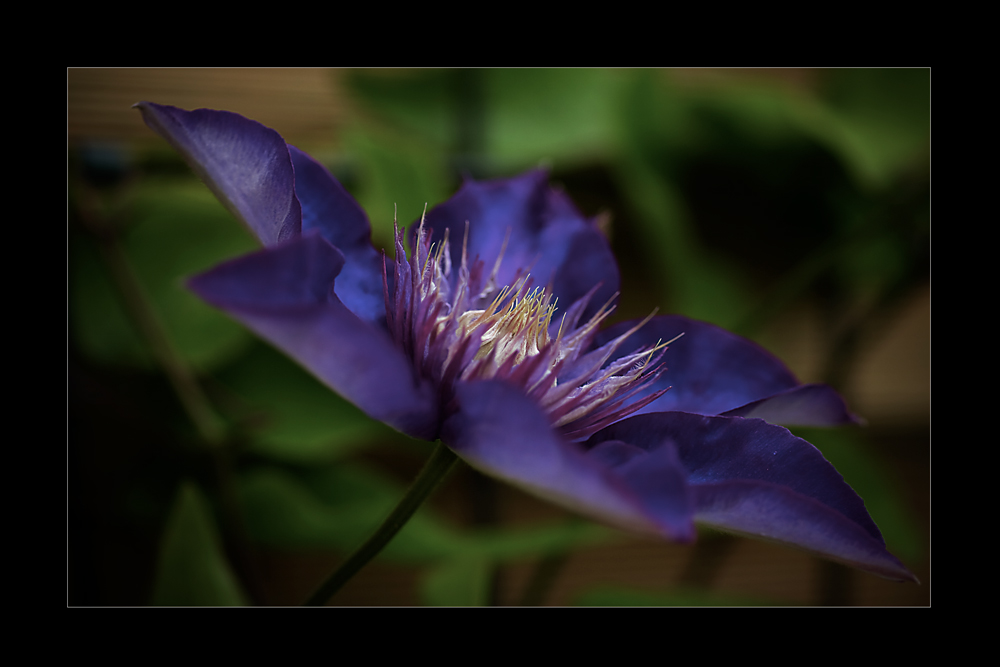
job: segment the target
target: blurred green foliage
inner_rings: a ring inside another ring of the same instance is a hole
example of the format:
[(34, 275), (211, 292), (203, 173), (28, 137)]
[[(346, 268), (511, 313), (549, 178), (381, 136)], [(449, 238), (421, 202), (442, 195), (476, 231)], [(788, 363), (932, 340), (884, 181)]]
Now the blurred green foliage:
[[(743, 80), (732, 85), (686, 85), (662, 70), (550, 69), (351, 71), (345, 81), (356, 112), (343, 129), (342, 179), (370, 215), (376, 246), (389, 247), (394, 218), (407, 225), (455, 191), (461, 176), (501, 177), (544, 164), (588, 214), (612, 212), (610, 232), (624, 277), (623, 309), (651, 304), (755, 335), (773, 318), (806, 298), (819, 300), (844, 336), (831, 342), (831, 367), (849, 369), (850, 340), (927, 277), (929, 248), (929, 71), (925, 69), (820, 70), (811, 90)], [(97, 177), (85, 151), (70, 155), (69, 308), (71, 411), (71, 475), (95, 475), (104, 492), (99, 511), (160, 543), (152, 604), (238, 604), (247, 600), (229, 567), (215, 528), (227, 484), (200, 455), (191, 456), (190, 426), (165, 396), (147, 348), (102, 257), (103, 243), (123, 247), (140, 287), (184, 363), (200, 374), (211, 400), (231, 431), (224, 465), (232, 465), (235, 492), (250, 540), (273, 548), (350, 550), (365, 538), (402, 494), (402, 488), (354, 457), (374, 445), (412, 450), (412, 443), (362, 415), (292, 363), (184, 290), (184, 278), (256, 247), (252, 239), (194, 177), (160, 157), (130, 162)], [(498, 563), (567, 551), (608, 538), (611, 533), (586, 523), (524, 529), (459, 529), (425, 507), (385, 551), (384, 558), (426, 565), (419, 595), (429, 605), (487, 604), (490, 576)], [(923, 558), (919, 529), (856, 432), (815, 432), (806, 434), (856, 487), (895, 552), (905, 560)], [(180, 492), (160, 495), (162, 533), (128, 512), (126, 498), (164, 470), (161, 456), (130, 455), (95, 474), (92, 459), (104, 460), (111, 443), (133, 437), (116, 426), (122, 409), (138, 411), (179, 453), (170, 471)], [(690, 591), (671, 597), (603, 590), (580, 596), (579, 604), (731, 604), (733, 600)], [(122, 603), (78, 587), (82, 604)], [(71, 483), (72, 495), (94, 486)], [(199, 478), (212, 502), (188, 478)], [(827, 380), (836, 385), (845, 378), (832, 371)]]
[[(362, 542), (391, 510), (405, 490), (384, 475), (365, 466), (345, 462), (334, 466), (315, 467), (295, 474), (274, 469), (258, 469), (247, 473), (240, 478), (240, 495), (248, 514), (250, 534), (262, 543), (303, 548), (319, 547), (348, 550)], [(586, 522), (536, 527), (529, 529), (483, 529), (458, 531), (422, 507), (381, 554), (385, 558), (401, 562), (430, 562), (460, 558), (504, 560), (568, 550), (575, 546), (609, 539), (610, 531)]]
[[(911, 280), (925, 265), (911, 269), (906, 277), (883, 275), (925, 258), (929, 223), (929, 70), (832, 70), (820, 72), (819, 94), (771, 84), (682, 86), (660, 70), (548, 69), (492, 70), (351, 71), (346, 83), (364, 111), (344, 130), (360, 173), (355, 192), (371, 213), (377, 239), (391, 239), (392, 202), (398, 203), (401, 224), (417, 219), (424, 204), (437, 202), (454, 189), (459, 173), (481, 178), (505, 176), (538, 165), (548, 165), (579, 202), (593, 198), (573, 188), (581, 173), (601, 173), (601, 201), (632, 226), (633, 247), (618, 247), (619, 257), (635, 255), (649, 270), (655, 301), (666, 309), (732, 327), (754, 318), (761, 288), (772, 288), (786, 273), (824, 260), (835, 265), (844, 291), (866, 287), (850, 283), (865, 266), (882, 271), (881, 280)], [(843, 250), (831, 260), (835, 246)]]
[[(111, 224), (120, 224), (121, 243), (129, 257), (140, 286), (158, 314), (164, 328), (185, 361), (198, 370), (210, 370), (235, 357), (248, 347), (252, 337), (239, 325), (201, 301), (184, 288), (183, 280), (223, 260), (244, 254), (258, 247), (255, 240), (195, 178), (146, 178), (131, 186), (112, 211), (105, 212)], [(149, 367), (152, 362), (147, 347), (138, 337), (123, 308), (121, 300), (95, 245), (81, 240), (70, 245), (70, 324), (75, 340), (87, 356), (103, 363)]]
[(170, 606), (240, 606), (247, 604), (247, 597), (226, 559), (212, 513), (201, 491), (192, 482), (183, 482), (164, 529), (157, 570), (150, 602), (155, 605)]

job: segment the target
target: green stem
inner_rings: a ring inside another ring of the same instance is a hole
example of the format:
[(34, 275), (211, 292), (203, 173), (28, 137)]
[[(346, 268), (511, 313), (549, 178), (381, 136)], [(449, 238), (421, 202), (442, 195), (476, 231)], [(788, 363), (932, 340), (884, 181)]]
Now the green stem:
[(384, 548), (405, 524), (451, 469), (459, 457), (440, 441), (423, 469), (403, 498), (374, 534), (351, 555), (313, 594), (304, 604), (308, 606), (322, 606), (346, 583)]

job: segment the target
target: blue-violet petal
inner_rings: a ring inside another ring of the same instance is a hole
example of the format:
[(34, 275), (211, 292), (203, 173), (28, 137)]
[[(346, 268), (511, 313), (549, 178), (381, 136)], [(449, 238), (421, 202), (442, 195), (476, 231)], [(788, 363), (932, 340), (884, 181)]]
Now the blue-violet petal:
[(591, 437), (585, 445), (594, 449), (606, 441), (620, 441), (653, 453), (665, 446), (674, 446), (692, 491), (696, 521), (732, 532), (790, 544), (897, 581), (916, 581), (912, 574), (887, 550), (879, 530), (866, 511), (864, 503), (815, 447), (790, 433), (787, 429), (756, 419), (733, 417), (710, 417), (678, 412), (636, 415), (608, 427)]
[(147, 125), (170, 143), (184, 158), (225, 206), (254, 232), (264, 245), (271, 245), (298, 235), (301, 228), (301, 208), (295, 193), (295, 175), (286, 144), (279, 134), (270, 128), (235, 113), (205, 109), (188, 111), (174, 107), (142, 102), (136, 105)]
[(223, 264), (192, 279), (189, 285), (201, 298), (231, 315), (296, 360), (339, 394), (370, 415), (414, 437), (430, 439), (436, 438), (439, 420), (437, 393), (431, 385), (416, 378), (409, 360), (384, 331), (360, 319), (343, 304), (334, 291), (335, 279), (344, 263), (343, 254), (318, 235), (311, 234)]
[(501, 286), (514, 284), (522, 272), (530, 272), (535, 285), (552, 288), (552, 294), (566, 307), (583, 297), (596, 285), (601, 284), (583, 315), (585, 321), (618, 292), (620, 281), (617, 264), (607, 241), (598, 229), (595, 221), (586, 219), (575, 207), (566, 195), (548, 186), (548, 173), (536, 169), (511, 179), (478, 182), (468, 179), (452, 198), (427, 212), (425, 224), (433, 230), (432, 241), (439, 244), (448, 228), (453, 265), (460, 265), (466, 221), (469, 225), (467, 252), (470, 263), (478, 257), (486, 263), (489, 272), (495, 259), (503, 252), (497, 283)]
[[(842, 398), (831, 388), (824, 385), (802, 385), (790, 370), (776, 357), (756, 343), (711, 324), (675, 315), (656, 316), (630, 337), (619, 353), (624, 354), (641, 347), (672, 340), (662, 359), (667, 369), (656, 381), (632, 398), (633, 402), (657, 391), (670, 387), (669, 391), (637, 412), (644, 413), (679, 411), (707, 415), (753, 416), (788, 425), (828, 426), (859, 422), (848, 410)], [(634, 326), (634, 321), (619, 323), (599, 333), (594, 342), (595, 348)]]

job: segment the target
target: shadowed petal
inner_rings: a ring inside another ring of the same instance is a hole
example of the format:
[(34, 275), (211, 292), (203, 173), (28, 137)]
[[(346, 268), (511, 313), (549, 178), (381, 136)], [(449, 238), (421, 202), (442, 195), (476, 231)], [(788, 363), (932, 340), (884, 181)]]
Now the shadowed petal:
[(816, 448), (782, 428), (757, 419), (702, 416), (678, 412), (637, 415), (603, 429), (585, 444), (593, 448), (608, 440), (621, 441), (653, 453), (667, 442), (674, 443), (693, 493), (697, 521), (723, 529), (790, 544), (895, 580), (916, 580), (886, 549), (884, 539), (865, 509), (864, 503)]
[(436, 395), (432, 387), (416, 380), (409, 361), (385, 332), (364, 322), (346, 308), (334, 292), (335, 280), (344, 263), (343, 253), (317, 235), (311, 234), (219, 266), (191, 280), (190, 287), (204, 300), (225, 311), (296, 360), (339, 394), (370, 415), (411, 436), (432, 439), (437, 436), (438, 412)]
[(862, 420), (849, 411), (843, 398), (831, 386), (820, 384), (809, 384), (799, 386), (774, 395), (768, 398), (753, 402), (731, 411), (724, 412), (722, 416), (736, 416), (761, 418), (771, 423), (800, 426), (832, 426), (851, 423), (862, 423)]
[(432, 242), (441, 242), (446, 227), (450, 229), (452, 264), (460, 265), (465, 226), (469, 221), (468, 257), (471, 262), (477, 257), (485, 261), (487, 273), (508, 239), (497, 281), (500, 286), (514, 284), (518, 270), (529, 269), (536, 285), (547, 287), (551, 281), (554, 295), (567, 307), (588, 292), (598, 283), (603, 283), (583, 315), (588, 318), (619, 290), (619, 276), (616, 262), (607, 241), (598, 230), (595, 223), (582, 216), (566, 195), (549, 187), (545, 170), (535, 170), (511, 179), (479, 182), (467, 180), (452, 198), (427, 213), (426, 223), (433, 231)]
[(645, 511), (655, 517), (661, 525), (667, 528), (666, 535), (679, 542), (694, 541), (696, 534), (693, 518), (694, 514), (694, 502), (687, 480), (687, 472), (680, 460), (675, 445), (667, 440), (659, 448), (649, 451), (621, 441), (609, 440), (600, 443), (588, 452), (588, 457), (599, 460), (623, 479), (632, 493), (639, 497)]
[[(534, 494), (575, 510), (630, 529), (669, 535), (676, 533), (676, 527), (665, 525), (658, 517), (643, 506), (641, 496), (626, 484), (631, 462), (620, 457), (616, 462), (626, 473), (618, 474), (608, 462), (610, 454), (606, 449), (589, 456), (559, 438), (537, 406), (514, 387), (501, 382), (470, 382), (456, 386), (458, 411), (446, 420), (441, 439), (466, 461), (483, 472), (505, 480)], [(650, 458), (646, 452), (641, 452), (641, 458)], [(665, 498), (668, 494), (658, 494), (657, 499)], [(692, 519), (687, 515), (687, 527)]]
[(134, 106), (140, 110), (147, 125), (168, 141), (184, 158), (225, 206), (254, 232), (264, 245), (272, 245), (300, 233), (301, 217), (300, 205), (295, 193), (295, 175), (285, 142), (277, 132), (235, 113), (205, 109), (188, 111), (174, 107), (142, 102)]
[(862, 528), (834, 510), (812, 499), (779, 486), (757, 481), (736, 480), (715, 484), (695, 485), (693, 490), (697, 507), (696, 521), (733, 533), (799, 547), (825, 557), (895, 581), (918, 582), (917, 578), (886, 550), (881, 540), (874, 539)]
[[(822, 426), (857, 422), (856, 418), (848, 412), (843, 401), (835, 391), (823, 385), (809, 385), (812, 389), (805, 389), (781, 361), (756, 343), (713, 325), (680, 316), (657, 316), (625, 341), (617, 356), (630, 353), (636, 349), (681, 337), (671, 343), (662, 360), (667, 369), (656, 382), (632, 398), (632, 403), (656, 391), (671, 387), (664, 395), (641, 409), (639, 413), (678, 411), (707, 415), (757, 416), (786, 424)], [(599, 333), (594, 343), (596, 347), (627, 331), (635, 321), (619, 323)]]
[[(302, 234), (315, 230), (345, 255), (345, 265), (337, 279), (336, 294), (348, 308), (362, 319), (384, 327), (385, 315), (382, 255), (372, 246), (370, 225), (367, 215), (356, 201), (330, 173), (326, 168), (307, 154), (293, 146), (288, 147), (295, 171), (295, 190), (302, 207)], [(392, 261), (387, 259), (387, 276), (393, 276)]]

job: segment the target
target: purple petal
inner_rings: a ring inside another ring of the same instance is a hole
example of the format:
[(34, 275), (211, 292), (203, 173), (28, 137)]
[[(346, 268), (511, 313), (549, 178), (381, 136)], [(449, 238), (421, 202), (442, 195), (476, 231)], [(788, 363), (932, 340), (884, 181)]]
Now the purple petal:
[[(716, 326), (680, 316), (656, 316), (624, 343), (618, 352), (618, 356), (682, 336), (669, 345), (662, 359), (667, 369), (656, 382), (632, 398), (634, 402), (656, 391), (671, 387), (664, 395), (641, 409), (639, 413), (678, 411), (707, 415), (755, 416), (787, 424), (806, 425), (836, 425), (858, 421), (847, 410), (842, 398), (831, 388), (821, 385), (802, 386), (789, 369), (776, 357), (755, 343)], [(619, 323), (599, 333), (594, 342), (594, 348), (627, 331), (636, 322)]]
[(675, 445), (668, 441), (655, 450), (647, 451), (622, 441), (608, 440), (601, 443), (589, 451), (588, 455), (600, 461), (622, 478), (631, 492), (639, 497), (644, 510), (657, 518), (660, 524), (667, 527), (666, 535), (680, 542), (694, 541), (696, 533), (692, 518), (694, 514), (694, 501), (687, 479), (687, 472), (680, 460)]
[[(537, 406), (517, 389), (501, 382), (460, 383), (456, 388), (458, 411), (446, 420), (441, 439), (470, 464), (488, 474), (505, 480), (534, 494), (575, 510), (630, 529), (667, 535), (683, 540), (693, 536), (690, 501), (684, 506), (686, 495), (682, 479), (670, 475), (670, 454), (651, 457), (645, 452), (639, 452), (639, 458), (651, 461), (650, 469), (667, 470), (663, 481), (680, 481), (681, 489), (661, 488), (651, 491), (649, 475), (635, 467), (635, 461), (620, 456), (611, 466), (607, 447), (588, 456), (574, 445), (559, 438)], [(649, 496), (649, 508), (644, 504), (646, 492)], [(631, 489), (630, 479), (638, 485)]]
[(757, 419), (700, 416), (676, 411), (633, 416), (615, 424), (594, 435), (586, 445), (597, 448), (607, 441), (620, 441), (653, 453), (672, 442), (692, 488), (697, 521), (725, 530), (793, 545), (895, 580), (916, 580), (886, 549), (884, 539), (865, 509), (864, 503), (816, 448), (782, 428)]
[(433, 388), (415, 378), (410, 362), (385, 332), (363, 321), (346, 308), (334, 292), (335, 280), (344, 264), (343, 254), (318, 235), (310, 234), (221, 265), (192, 279), (190, 286), (204, 300), (225, 311), (296, 360), (335, 391), (371, 416), (415, 437), (433, 439), (439, 430), (437, 399)]
[[(287, 146), (295, 168), (295, 190), (302, 207), (302, 234), (315, 230), (345, 255), (345, 265), (337, 279), (336, 294), (346, 306), (363, 320), (383, 325), (385, 318), (385, 305), (383, 289), (383, 256), (372, 246), (369, 220), (362, 208), (325, 167), (294, 146)], [(391, 260), (385, 260), (390, 264), (386, 275), (393, 276)]]
[(736, 480), (714, 484), (694, 486), (695, 502), (698, 508), (696, 518), (700, 523), (738, 534), (799, 547), (816, 554), (872, 573), (891, 580), (903, 582), (919, 582), (900, 561), (886, 551), (883, 541), (872, 538), (863, 528), (847, 520), (834, 510), (812, 499), (782, 487), (754, 481)]
[(616, 262), (607, 241), (598, 230), (595, 223), (582, 217), (565, 194), (548, 187), (546, 171), (534, 170), (511, 179), (479, 182), (467, 180), (452, 198), (427, 213), (426, 225), (434, 230), (432, 242), (441, 242), (445, 229), (449, 228), (452, 263), (460, 266), (465, 224), (469, 222), (468, 255), (470, 263), (478, 256), (485, 263), (487, 273), (508, 239), (497, 281), (501, 286), (513, 284), (520, 269), (529, 268), (535, 284), (546, 288), (551, 281), (554, 293), (566, 307), (585, 295), (598, 283), (602, 284), (584, 314), (587, 319), (618, 291), (620, 281)]
[(254, 232), (264, 245), (272, 245), (299, 234), (301, 222), (300, 205), (295, 193), (295, 175), (285, 142), (277, 132), (235, 113), (202, 109), (191, 111), (141, 101), (137, 106), (148, 126), (167, 140), (184, 158), (225, 206)]

